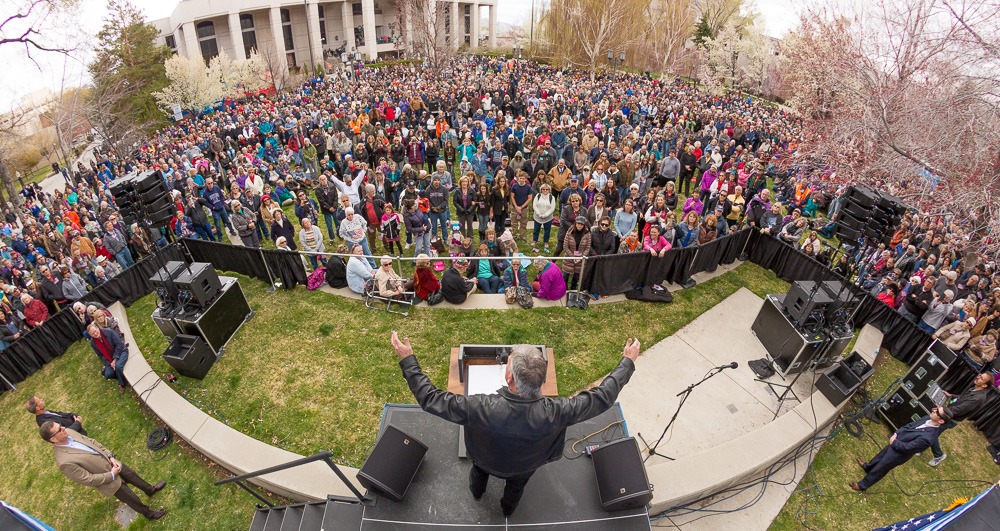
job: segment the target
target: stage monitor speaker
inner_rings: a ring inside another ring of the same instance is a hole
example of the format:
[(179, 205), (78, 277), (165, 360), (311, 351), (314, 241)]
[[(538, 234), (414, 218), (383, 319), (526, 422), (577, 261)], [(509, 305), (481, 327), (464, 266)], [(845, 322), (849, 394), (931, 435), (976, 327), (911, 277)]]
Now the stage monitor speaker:
[(859, 352), (854, 351), (843, 360), (861, 381), (863, 383), (874, 374), (875, 370)]
[(149, 279), (155, 291), (158, 290), (167, 290), (167, 276), (171, 281), (181, 274), (185, 267), (185, 263), (180, 261), (168, 261), (163, 268), (159, 270)]
[(200, 380), (205, 377), (217, 358), (216, 354), (212, 351), (201, 337), (181, 334), (177, 334), (171, 341), (167, 349), (162, 355), (163, 359), (181, 375)]
[(201, 263), (195, 262), (181, 272), (175, 280), (177, 288), (185, 302), (193, 302), (203, 308), (209, 305), (221, 289), (221, 283), (217, 273), (211, 263)]
[(652, 489), (649, 483), (638, 445), (634, 438), (629, 437), (603, 445), (592, 452), (592, 458), (596, 475), (601, 506), (606, 512), (618, 511), (645, 506), (653, 498)]
[(373, 450), (357, 475), (359, 482), (366, 488), (397, 502), (402, 500), (418, 469), (428, 449), (426, 445), (389, 424), (379, 438)]
[(850, 368), (844, 361), (839, 361), (818, 376), (816, 380), (815, 387), (834, 405), (839, 405), (848, 399), (861, 385), (861, 380)]
[(802, 326), (813, 320), (812, 316), (825, 313), (834, 301), (833, 297), (814, 281), (794, 281), (784, 298), (784, 309), (792, 320)]
[(872, 208), (878, 201), (879, 197), (879, 193), (865, 185), (851, 185), (847, 190), (845, 194), (846, 198), (867, 209)]

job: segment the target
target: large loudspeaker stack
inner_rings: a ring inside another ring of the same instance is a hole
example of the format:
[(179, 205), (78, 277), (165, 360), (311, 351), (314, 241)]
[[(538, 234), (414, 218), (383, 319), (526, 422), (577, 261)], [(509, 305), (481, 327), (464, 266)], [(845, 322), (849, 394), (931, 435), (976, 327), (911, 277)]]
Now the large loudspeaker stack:
[(158, 228), (168, 225), (176, 208), (171, 198), (165, 181), (162, 174), (159, 170), (148, 170), (141, 173), (132, 173), (116, 180), (109, 184), (109, 189), (123, 219), (127, 224), (146, 220), (142, 225), (151, 228)]
[(845, 193), (845, 200), (839, 212), (834, 231), (835, 236), (843, 243), (857, 246), (862, 240), (869, 244), (889, 243), (905, 212), (906, 206), (900, 199), (887, 193), (879, 192), (865, 185), (851, 185)]
[(751, 362), (751, 368), (767, 365), (783, 377), (800, 373), (809, 369), (821, 370), (836, 364), (847, 346), (854, 338), (853, 326), (850, 321), (860, 302), (848, 286), (837, 280), (820, 282), (810, 281), (794, 281), (785, 295), (768, 295), (750, 330), (768, 353), (769, 359)]

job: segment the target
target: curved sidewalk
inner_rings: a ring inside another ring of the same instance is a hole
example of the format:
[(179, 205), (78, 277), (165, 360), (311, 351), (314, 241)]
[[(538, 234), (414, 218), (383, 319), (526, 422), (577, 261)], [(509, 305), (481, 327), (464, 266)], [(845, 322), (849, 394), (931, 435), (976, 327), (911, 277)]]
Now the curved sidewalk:
[[(124, 370), (126, 378), (141, 401), (178, 436), (198, 451), (233, 474), (241, 474), (286, 463), (304, 456), (274, 447), (244, 434), (212, 417), (186, 400), (153, 371), (143, 353), (138, 351), (124, 307), (118, 302), (109, 309), (118, 321), (126, 342), (130, 345), (130, 355)], [(351, 492), (328, 466), (320, 461), (248, 480), (272, 493), (300, 502), (326, 499), (329, 494), (352, 497)], [(364, 488), (356, 482), (357, 469), (341, 466), (341, 471), (363, 492)]]

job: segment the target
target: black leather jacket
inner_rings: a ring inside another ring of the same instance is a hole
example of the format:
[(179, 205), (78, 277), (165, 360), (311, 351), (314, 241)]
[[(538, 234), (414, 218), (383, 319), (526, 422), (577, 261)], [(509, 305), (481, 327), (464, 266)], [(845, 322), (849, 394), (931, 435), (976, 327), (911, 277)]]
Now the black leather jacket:
[(415, 356), (409, 356), (399, 362), (410, 389), (423, 410), (439, 417), (465, 426), (465, 442), (469, 458), (481, 468), (498, 477), (506, 477), (530, 472), (549, 462), (562, 458), (567, 426), (595, 417), (608, 409), (614, 404), (621, 389), (629, 380), (636, 366), (630, 359), (623, 357), (619, 364), (601, 384), (570, 398), (549, 398), (525, 399), (502, 387), (498, 394), (463, 396), (437, 389), (422, 372)]

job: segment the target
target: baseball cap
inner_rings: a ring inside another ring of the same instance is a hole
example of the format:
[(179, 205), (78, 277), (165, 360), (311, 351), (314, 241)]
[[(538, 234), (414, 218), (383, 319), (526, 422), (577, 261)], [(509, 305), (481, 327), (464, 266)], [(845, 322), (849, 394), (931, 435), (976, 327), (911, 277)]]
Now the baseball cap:
[(407, 182), (407, 186), (410, 187), (416, 186), (416, 182), (414, 180), (410, 180)]

